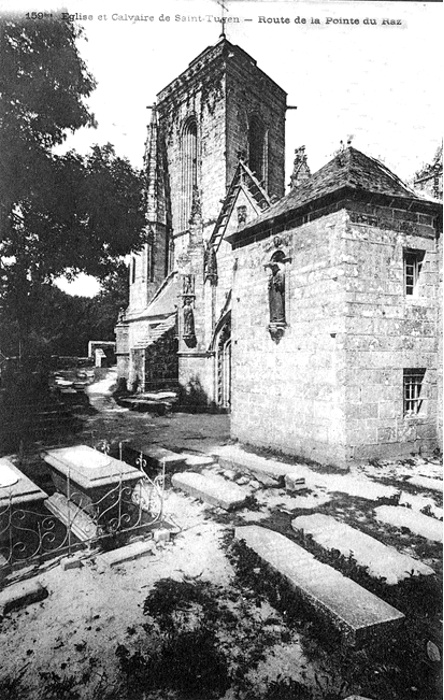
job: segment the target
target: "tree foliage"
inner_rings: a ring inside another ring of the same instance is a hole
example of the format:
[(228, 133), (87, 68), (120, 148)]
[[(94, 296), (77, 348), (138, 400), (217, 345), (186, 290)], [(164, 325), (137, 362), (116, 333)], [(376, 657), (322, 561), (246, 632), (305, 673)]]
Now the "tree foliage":
[(70, 21), (52, 20), (28, 20), (5, 16), (0, 19), (0, 61), (2, 68), (0, 79), (0, 216), (0, 278), (3, 318), (14, 319), (22, 348), (34, 327), (38, 298), (54, 278), (64, 273), (71, 277), (82, 271), (105, 279), (115, 271), (121, 257), (142, 244), (144, 220), (141, 174), (133, 169), (127, 160), (117, 157), (111, 145), (95, 146), (90, 154), (83, 157), (72, 151), (58, 156), (53, 149), (62, 144), (68, 132), (96, 124), (85, 103), (95, 84), (78, 52), (76, 43), (81, 33)]

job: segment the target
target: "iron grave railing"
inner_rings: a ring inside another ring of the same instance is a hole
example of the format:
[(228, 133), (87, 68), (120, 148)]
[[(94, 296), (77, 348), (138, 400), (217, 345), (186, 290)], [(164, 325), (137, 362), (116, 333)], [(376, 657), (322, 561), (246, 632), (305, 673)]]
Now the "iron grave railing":
[[(11, 493), (0, 501), (0, 588), (7, 575), (61, 556), (70, 556), (80, 548), (103, 545), (111, 547), (125, 543), (131, 535), (141, 534), (152, 529), (155, 524), (162, 521), (164, 510), (165, 486), (165, 470), (152, 478), (145, 472), (146, 462), (142, 452), (136, 461), (142, 475), (135, 483), (129, 484), (120, 475), (113, 486), (102, 492), (93, 500), (79, 490), (68, 472), (65, 494), (58, 491), (38, 507), (15, 503)], [(122, 456), (122, 444), (120, 444), (120, 459)]]

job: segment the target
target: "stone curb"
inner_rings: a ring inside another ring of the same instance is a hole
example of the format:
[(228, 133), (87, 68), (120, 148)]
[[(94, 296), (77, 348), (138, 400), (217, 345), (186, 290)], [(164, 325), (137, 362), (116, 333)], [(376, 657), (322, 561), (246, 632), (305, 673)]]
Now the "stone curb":
[(135, 560), (145, 555), (154, 553), (155, 549), (155, 544), (152, 539), (148, 541), (136, 542), (126, 546), (100, 555), (99, 559), (97, 560), (112, 567), (127, 562)]
[(0, 592), (0, 617), (13, 610), (21, 608), (33, 603), (41, 601), (48, 597), (48, 590), (38, 581), (31, 580), (14, 584)]

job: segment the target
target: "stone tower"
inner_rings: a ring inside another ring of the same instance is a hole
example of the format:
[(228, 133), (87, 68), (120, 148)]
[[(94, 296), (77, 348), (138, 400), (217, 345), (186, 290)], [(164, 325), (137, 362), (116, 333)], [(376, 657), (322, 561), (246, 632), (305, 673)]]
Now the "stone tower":
[[(223, 240), (226, 232), (238, 227), (233, 190), (233, 181), (239, 173), (240, 161), (252, 188), (244, 187), (243, 199), (237, 202), (251, 219), (273, 200), (280, 199), (284, 194), (284, 168), (286, 93), (258, 67), (256, 61), (243, 50), (223, 37), (198, 55), (183, 72), (158, 94), (148, 132), (145, 160), (147, 217), (147, 242), (143, 251), (132, 256), (130, 275), (130, 304), (116, 331), (124, 341), (117, 350), (122, 373), (131, 377), (135, 364), (143, 366), (143, 354), (158, 334), (152, 332), (156, 325), (163, 330), (173, 317), (177, 318), (176, 332), (179, 343), (178, 381), (182, 384), (196, 377), (212, 401), (214, 372), (214, 331), (222, 309), (227, 310), (227, 300), (230, 294), (233, 263), (230, 245)], [(214, 252), (220, 275), (207, 276), (204, 270), (204, 259), (208, 254), (208, 242), (216, 240)], [(146, 386), (143, 374), (137, 369), (138, 382)], [(190, 339), (191, 319), (194, 337)]]
[(176, 257), (185, 251), (189, 241), (190, 218), (196, 191), (200, 201), (204, 239), (215, 220), (241, 154), (271, 196), (281, 198), (284, 193), (284, 139), (286, 100), (286, 93), (258, 68), (255, 60), (240, 48), (222, 37), (216, 45), (208, 48), (189, 64), (187, 69), (158, 94), (157, 109), (159, 128), (167, 162), (174, 247)]

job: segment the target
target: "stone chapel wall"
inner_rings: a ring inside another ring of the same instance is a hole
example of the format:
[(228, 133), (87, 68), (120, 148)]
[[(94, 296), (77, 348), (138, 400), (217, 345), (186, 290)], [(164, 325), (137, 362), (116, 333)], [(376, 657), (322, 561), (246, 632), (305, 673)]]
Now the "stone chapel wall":
[[(352, 460), (398, 457), (435, 449), (439, 444), (439, 363), (440, 343), (439, 258), (434, 220), (431, 215), (351, 201), (337, 204), (338, 212), (320, 216), (323, 212), (310, 215), (319, 218), (278, 235), (290, 261), (286, 263), (286, 327), (280, 342), (273, 341), (267, 328), (269, 318), (267, 280), (270, 272), (263, 267), (276, 249), (273, 236), (258, 241), (250, 232), (250, 242), (233, 246), (238, 268), (234, 276), (232, 314), (233, 336), (233, 369), (232, 434), (242, 442), (266, 447), (326, 463), (345, 466)], [(419, 254), (420, 265), (414, 293), (406, 293), (405, 255)], [(406, 403), (405, 383), (410, 373), (420, 376), (419, 401)]]
[(280, 342), (274, 342), (269, 331), (268, 269), (263, 269), (276, 249), (273, 237), (233, 250), (236, 268), (234, 275), (232, 309), (233, 362), (232, 435), (243, 442), (262, 446), (326, 463), (343, 463), (345, 458), (344, 389), (345, 356), (343, 337), (344, 331), (345, 288), (340, 271), (340, 243), (345, 224), (344, 213), (335, 212), (280, 235), (290, 262), (286, 264), (286, 319), (288, 325)]
[[(346, 331), (345, 346), (347, 357), (345, 380), (346, 385), (345, 408), (348, 457), (353, 459), (384, 458), (407, 456), (420, 450), (432, 451), (437, 445), (438, 320), (439, 306), (438, 288), (439, 260), (433, 219), (427, 215), (379, 206), (359, 205), (355, 202), (343, 237), (344, 247), (344, 269), (346, 293)], [(403, 393), (403, 374), (410, 369), (425, 370), (421, 391), (421, 408), (417, 415), (406, 414)], [(414, 295), (405, 293), (404, 253), (409, 250), (425, 251)]]

